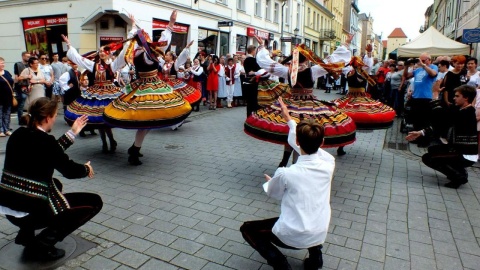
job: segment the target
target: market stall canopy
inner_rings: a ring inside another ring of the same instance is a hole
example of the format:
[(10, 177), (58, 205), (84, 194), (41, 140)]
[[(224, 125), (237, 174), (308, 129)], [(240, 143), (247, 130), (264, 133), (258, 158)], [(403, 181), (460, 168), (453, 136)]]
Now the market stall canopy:
[(426, 52), (432, 56), (451, 55), (470, 55), (470, 46), (450, 39), (445, 36), (432, 26), (430, 26), (424, 33), (409, 43), (399, 47), (397, 53), (397, 57), (418, 57), (421, 53)]

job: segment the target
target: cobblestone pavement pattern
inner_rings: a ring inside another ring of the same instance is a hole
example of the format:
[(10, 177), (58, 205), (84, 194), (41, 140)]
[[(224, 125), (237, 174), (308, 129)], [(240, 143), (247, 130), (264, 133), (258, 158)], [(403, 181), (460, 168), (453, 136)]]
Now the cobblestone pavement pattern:
[[(259, 255), (245, 243), (238, 229), (244, 221), (278, 216), (279, 202), (268, 198), (262, 191), (263, 173), (273, 174), (281, 158), (284, 147), (254, 139), (243, 133), (245, 107), (207, 111), (204, 106), (201, 113), (194, 113), (178, 131), (158, 130), (149, 133), (142, 149), (144, 164), (137, 167), (128, 165), (126, 150), (132, 144), (135, 131), (115, 129), (114, 134), (119, 144), (116, 154), (102, 154), (99, 136), (80, 137), (67, 153), (78, 162), (90, 160), (96, 172), (95, 179), (69, 180), (62, 178), (66, 192), (88, 191), (100, 194), (104, 201), (104, 207), (100, 214), (75, 233), (97, 243), (97, 247), (68, 262), (58, 269), (209, 269), (271, 269)], [(345, 148), (347, 155), (338, 157), (331, 192), (332, 217), (327, 240), (324, 246), (324, 269), (480, 269), (480, 185), (478, 168), (469, 169), (469, 183), (456, 190), (444, 188), (445, 177), (422, 164), (418, 155), (395, 147), (387, 147), (386, 135), (395, 131), (358, 131), (356, 144)], [(4, 218), (0, 216), (0, 247), (12, 240), (17, 229)], [(293, 269), (303, 269), (303, 260), (308, 252), (284, 250)], [(62, 117), (58, 117), (53, 135), (59, 135), (67, 129)], [(3, 165), (6, 139), (0, 139), (1, 161)], [(317, 93), (320, 97), (328, 100), (339, 96)], [(335, 148), (329, 150), (335, 156)]]

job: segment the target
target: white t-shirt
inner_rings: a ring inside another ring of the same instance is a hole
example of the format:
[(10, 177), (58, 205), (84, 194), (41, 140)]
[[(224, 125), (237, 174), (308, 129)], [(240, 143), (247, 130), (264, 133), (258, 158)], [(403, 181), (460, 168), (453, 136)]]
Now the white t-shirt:
[[(480, 71), (477, 71), (474, 75), (470, 76), (469, 81), (468, 80), (467, 85), (470, 85), (476, 88), (480, 86)], [(477, 94), (477, 99), (480, 98)]]

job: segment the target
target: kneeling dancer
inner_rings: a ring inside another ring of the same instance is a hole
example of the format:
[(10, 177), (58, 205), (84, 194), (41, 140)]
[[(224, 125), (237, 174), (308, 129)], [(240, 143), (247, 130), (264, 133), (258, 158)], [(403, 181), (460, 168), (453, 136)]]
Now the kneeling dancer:
[[(7, 143), (5, 160), (3, 173), (0, 184), (0, 213), (6, 214), (9, 221), (20, 228), (14, 243), (25, 246), (25, 255), (36, 259), (47, 260), (59, 259), (65, 255), (65, 250), (55, 248), (55, 244), (63, 239), (95, 216), (101, 209), (103, 204), (99, 195), (90, 193), (62, 193), (62, 185), (60, 181), (52, 177), (55, 170), (59, 171), (63, 176), (70, 179), (87, 177), (92, 178), (94, 173), (90, 162), (79, 164), (70, 159), (64, 151), (72, 145), (76, 136), (87, 123), (87, 116), (78, 117), (73, 123), (71, 129), (57, 140), (53, 136), (48, 134), (52, 129), (57, 116), (57, 102), (44, 97), (36, 100), (29, 109), (29, 114), (25, 116), (28, 123), (28, 127), (21, 127), (12, 134)], [(37, 236), (34, 231), (39, 229), (44, 229)]]
[(280, 97), (279, 102), (283, 116), (288, 121), (289, 129), (288, 143), (300, 154), (297, 163), (287, 168), (278, 168), (272, 178), (265, 174), (267, 181), (264, 185), (264, 189), (269, 196), (281, 200), (281, 215), (277, 218), (245, 222), (240, 228), (243, 238), (275, 269), (291, 269), (286, 257), (274, 246), (293, 249), (308, 249), (310, 257), (305, 260), (305, 269), (317, 269), (322, 267), (323, 263), (321, 249), (327, 234), (331, 214), (330, 199), (331, 183), (335, 165), (334, 157), (320, 148), (324, 139), (324, 127), (312, 119), (301, 121), (298, 125), (290, 116), (287, 108)]

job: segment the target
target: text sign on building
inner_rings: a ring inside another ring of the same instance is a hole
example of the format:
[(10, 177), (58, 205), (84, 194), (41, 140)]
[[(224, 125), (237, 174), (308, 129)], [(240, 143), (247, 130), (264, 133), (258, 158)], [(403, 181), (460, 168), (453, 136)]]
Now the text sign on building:
[[(161, 20), (153, 19), (152, 26), (153, 30), (166, 30), (168, 26), (169, 23), (170, 22)], [(187, 25), (176, 23), (173, 28), (173, 32), (175, 33), (184, 34), (188, 33), (188, 30), (189, 26)]]
[(261, 31), (251, 27), (247, 27), (247, 36), (252, 37), (256, 35), (262, 39), (267, 40), (269, 39), (269, 33), (267, 32)]
[(281, 40), (283, 42), (291, 42), (292, 41), (292, 37), (281, 37), (280, 41)]
[(480, 41), (480, 29), (476, 28), (478, 29), (465, 29), (463, 30), (462, 41), (464, 43), (479, 43)]
[(123, 41), (123, 37), (114, 37), (100, 36), (100, 41), (116, 42), (120, 42)]
[(45, 19), (46, 24), (47, 28), (49, 26), (62, 25), (66, 25), (68, 20), (67, 17), (68, 16), (57, 16), (55, 17), (50, 17)]
[(33, 29), (45, 27), (45, 22), (44, 18), (34, 18), (32, 19), (28, 18), (30, 19), (23, 19), (23, 23), (24, 31), (32, 30)]
[(233, 26), (233, 21), (219, 21), (218, 23), (218, 27), (229, 27)]

